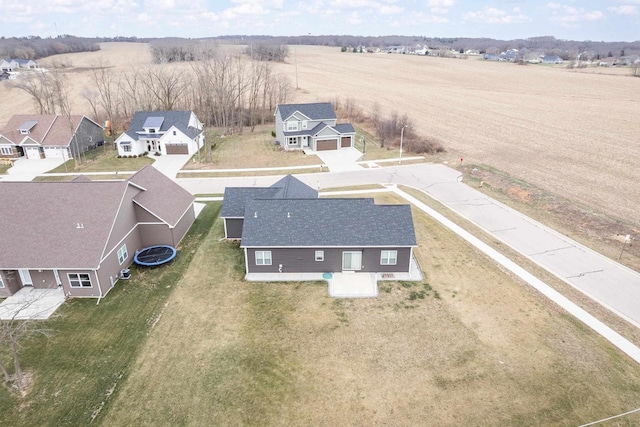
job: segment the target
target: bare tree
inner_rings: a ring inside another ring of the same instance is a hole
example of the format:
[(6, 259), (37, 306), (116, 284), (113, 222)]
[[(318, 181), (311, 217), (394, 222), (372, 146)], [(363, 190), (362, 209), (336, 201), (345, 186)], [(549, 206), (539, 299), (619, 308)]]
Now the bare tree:
[(163, 64), (158, 66), (149, 68), (143, 73), (145, 78), (141, 81), (144, 87), (152, 95), (156, 108), (164, 110), (173, 110), (176, 105), (181, 99), (187, 88), (187, 85), (182, 73), (174, 67)]
[(51, 89), (52, 85), (52, 79), (49, 73), (42, 71), (38, 71), (26, 77), (12, 81), (12, 85), (13, 87), (24, 91), (31, 96), (37, 109), (40, 114), (55, 114), (55, 107), (54, 94)]
[(13, 382), (19, 392), (23, 392), (26, 385), (23, 371), (20, 362), (20, 353), (23, 348), (23, 342), (37, 335), (42, 335), (46, 337), (52, 336), (53, 331), (45, 327), (47, 325), (42, 321), (37, 319), (41, 313), (36, 312), (30, 313), (38, 303), (41, 297), (36, 297), (15, 307), (7, 307), (14, 312), (9, 320), (0, 320), (0, 352), (9, 356), (13, 363), (14, 371), (12, 378), (7, 369), (0, 361), (0, 369), (3, 371), (5, 382), (9, 383)]

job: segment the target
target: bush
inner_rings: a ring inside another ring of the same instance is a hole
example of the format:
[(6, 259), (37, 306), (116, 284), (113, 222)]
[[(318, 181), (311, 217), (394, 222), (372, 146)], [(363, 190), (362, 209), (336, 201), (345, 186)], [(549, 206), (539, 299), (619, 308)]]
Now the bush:
[(161, 156), (161, 153), (159, 152), (155, 152), (154, 155), (157, 156)]
[(409, 152), (419, 154), (431, 154), (444, 152), (446, 151), (443, 145), (439, 141), (434, 138), (427, 139), (412, 139), (403, 141), (404, 149)]
[(276, 133), (273, 129), (271, 132), (271, 136), (275, 138), (276, 137)]

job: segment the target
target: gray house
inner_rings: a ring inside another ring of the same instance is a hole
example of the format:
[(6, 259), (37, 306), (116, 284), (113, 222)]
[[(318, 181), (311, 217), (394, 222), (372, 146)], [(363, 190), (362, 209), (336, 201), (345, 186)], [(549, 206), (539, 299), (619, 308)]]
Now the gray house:
[(226, 187), (224, 195), (224, 200), (220, 215), (224, 222), (225, 236), (226, 239), (241, 239), (244, 220), (245, 208), (248, 201), (254, 199), (283, 199), (287, 198), (308, 199), (318, 199), (318, 192), (295, 178), (291, 175), (288, 175), (269, 187)]
[(331, 103), (312, 103), (308, 104), (279, 104), (275, 110), (276, 140), (285, 150), (293, 150), (306, 149), (314, 151), (335, 150), (354, 146), (355, 136), (355, 128), (350, 124), (337, 124), (337, 118)]
[(101, 126), (85, 116), (75, 115), (70, 116), (54, 115), (13, 115), (4, 128), (0, 129), (0, 157), (11, 158), (25, 157), (29, 159), (56, 158), (68, 159), (74, 158), (77, 153), (81, 153), (104, 143), (104, 131)]
[(113, 288), (121, 275), (121, 271), (131, 264), (136, 251), (148, 246), (162, 244), (177, 246), (195, 220), (193, 196), (149, 164), (126, 181), (91, 181), (84, 177), (68, 182), (0, 182), (0, 199), (9, 202), (0, 204), (0, 240), (0, 297), (8, 297), (24, 287), (47, 289), (62, 288), (67, 297), (89, 297), (102, 298)]
[(233, 239), (240, 237), (245, 256), (246, 275), (257, 273), (317, 273), (346, 271), (376, 273), (406, 273), (410, 271), (416, 240), (410, 205), (376, 205), (372, 198), (356, 199), (319, 199), (315, 190), (289, 175), (270, 187), (263, 188), (247, 187), (226, 189), (221, 215), (225, 222), (225, 237)]
[(381, 273), (409, 272), (413, 248), (417, 246), (410, 205), (375, 205), (373, 198), (359, 199), (254, 199), (247, 202), (241, 242), (245, 255), (247, 273), (306, 273), (347, 271)]

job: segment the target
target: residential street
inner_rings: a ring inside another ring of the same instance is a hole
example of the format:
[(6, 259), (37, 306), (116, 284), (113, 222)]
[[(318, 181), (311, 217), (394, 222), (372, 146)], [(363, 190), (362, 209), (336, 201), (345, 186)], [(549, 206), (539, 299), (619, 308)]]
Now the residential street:
[[(476, 224), (495, 237), (584, 293), (634, 324), (640, 326), (640, 274), (597, 253), (488, 197), (476, 190), (459, 182), (460, 172), (440, 164), (417, 164), (411, 165), (342, 172), (295, 175), (301, 180), (313, 187), (319, 189), (378, 183), (390, 183), (406, 185), (422, 190), (460, 215)], [(222, 193), (227, 186), (268, 186), (275, 182), (280, 176), (257, 177), (188, 179), (176, 179), (178, 183), (194, 194)]]

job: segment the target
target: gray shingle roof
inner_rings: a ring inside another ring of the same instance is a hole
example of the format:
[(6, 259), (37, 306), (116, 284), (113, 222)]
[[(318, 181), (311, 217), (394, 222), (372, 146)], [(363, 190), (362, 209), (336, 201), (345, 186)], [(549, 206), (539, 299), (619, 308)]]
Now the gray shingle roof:
[(302, 182), (291, 175), (287, 175), (269, 187), (227, 187), (224, 194), (223, 203), (220, 214), (220, 218), (243, 218), (246, 204), (249, 200), (256, 199), (272, 199), (295, 198), (308, 198), (317, 199), (318, 195), (317, 191)]
[(375, 205), (373, 199), (368, 199), (319, 199), (249, 200), (246, 205), (241, 247), (355, 247), (378, 246), (416, 246), (416, 240), (410, 205)]
[(298, 111), (306, 116), (310, 119), (315, 120), (325, 120), (336, 119), (336, 115), (330, 102), (325, 103), (292, 104), (279, 104), (277, 107), (280, 113), (281, 118), (285, 120), (297, 111)]
[(144, 125), (147, 119), (160, 117), (164, 119), (160, 128), (160, 132), (165, 132), (173, 126), (191, 138), (194, 138), (202, 132), (201, 130), (189, 126), (189, 121), (192, 111), (139, 111), (134, 114), (129, 128), (125, 133), (136, 141), (138, 138), (138, 132), (143, 132)]
[(355, 133), (355, 129), (351, 123), (345, 123), (343, 124), (338, 124), (333, 127), (335, 130), (342, 134), (347, 133)]

